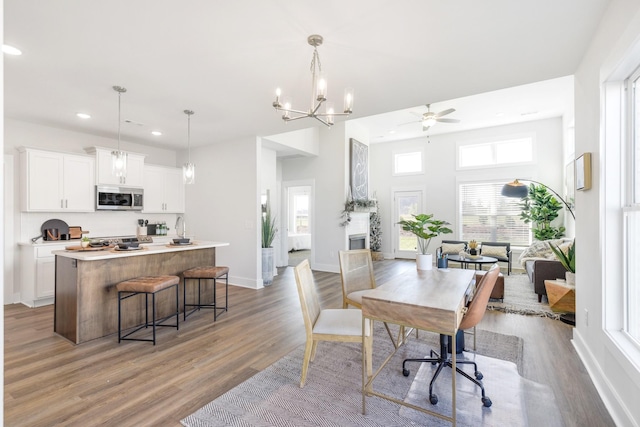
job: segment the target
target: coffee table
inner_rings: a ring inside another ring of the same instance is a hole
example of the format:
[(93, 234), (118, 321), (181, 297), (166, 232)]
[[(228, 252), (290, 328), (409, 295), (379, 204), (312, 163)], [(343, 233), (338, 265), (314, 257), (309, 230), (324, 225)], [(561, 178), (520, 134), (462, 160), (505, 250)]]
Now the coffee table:
[(469, 264), (475, 264), (475, 270), (481, 270), (483, 264), (492, 264), (498, 262), (496, 258), (484, 256), (479, 257), (474, 259), (466, 257), (462, 258), (458, 255), (448, 255), (448, 260), (461, 263), (461, 267), (466, 269)]

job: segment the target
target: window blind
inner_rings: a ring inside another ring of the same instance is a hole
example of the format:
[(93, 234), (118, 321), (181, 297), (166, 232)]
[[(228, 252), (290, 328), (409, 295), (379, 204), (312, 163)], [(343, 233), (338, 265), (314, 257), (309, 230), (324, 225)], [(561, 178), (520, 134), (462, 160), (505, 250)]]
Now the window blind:
[(501, 242), (509, 242), (513, 246), (529, 246), (531, 242), (530, 226), (520, 219), (521, 207), (521, 199), (511, 198), (500, 195), (504, 183), (490, 182), (483, 183), (468, 183), (460, 184), (461, 222), (461, 239), (466, 240)]

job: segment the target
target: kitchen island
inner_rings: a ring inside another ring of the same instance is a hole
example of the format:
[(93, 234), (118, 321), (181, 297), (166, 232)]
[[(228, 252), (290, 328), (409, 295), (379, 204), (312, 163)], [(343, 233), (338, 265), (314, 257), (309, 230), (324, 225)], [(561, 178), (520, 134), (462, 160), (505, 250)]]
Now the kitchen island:
[[(118, 304), (116, 286), (119, 282), (140, 276), (169, 275), (181, 276), (182, 272), (191, 268), (207, 265), (215, 265), (216, 248), (229, 245), (221, 242), (195, 241), (189, 245), (157, 244), (143, 245), (137, 250), (120, 251), (115, 248), (108, 248), (104, 250), (63, 250), (53, 251), (55, 258), (55, 299), (54, 332), (77, 344), (115, 333), (118, 329), (117, 308)], [(132, 298), (125, 301), (128, 305), (123, 307), (123, 327), (126, 328), (144, 323), (144, 298)], [(166, 293), (157, 296), (158, 318), (175, 310), (175, 293)], [(183, 294), (181, 281), (179, 295)]]

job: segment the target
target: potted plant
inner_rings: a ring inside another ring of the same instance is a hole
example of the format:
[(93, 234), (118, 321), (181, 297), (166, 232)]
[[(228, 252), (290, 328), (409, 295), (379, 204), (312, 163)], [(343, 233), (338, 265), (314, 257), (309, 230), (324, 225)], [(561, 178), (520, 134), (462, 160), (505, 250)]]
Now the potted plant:
[(568, 285), (575, 286), (575, 241), (569, 247), (566, 253), (561, 249), (559, 247), (552, 244), (549, 245), (551, 249), (565, 269), (567, 270), (565, 274), (565, 279)]
[(273, 283), (274, 259), (274, 248), (271, 246), (278, 230), (276, 226), (276, 217), (271, 214), (270, 208), (267, 204), (266, 210), (262, 215), (261, 225), (262, 235), (262, 268), (263, 286), (269, 286)]
[(416, 236), (418, 241), (418, 252), (416, 256), (417, 266), (418, 270), (428, 270), (432, 269), (432, 254), (428, 254), (428, 249), (431, 239), (441, 234), (453, 233), (446, 225), (450, 225), (447, 221), (433, 219), (433, 214), (423, 214), (413, 215), (413, 219), (403, 219), (396, 224), (401, 225), (403, 230), (410, 232)]
[(471, 240), (468, 244), (469, 250), (469, 254), (473, 256), (477, 255), (477, 251), (478, 245), (477, 241), (473, 240)]
[(81, 239), (81, 247), (84, 248), (85, 248), (89, 247), (90, 243), (90, 240), (88, 236), (83, 236)]
[(528, 195), (523, 200), (521, 205), (522, 209), (521, 218), (526, 223), (534, 223), (533, 234), (536, 239), (541, 241), (561, 238), (564, 234), (566, 228), (562, 226), (556, 227), (551, 225), (551, 222), (557, 218), (562, 207), (561, 203), (542, 185), (537, 186), (534, 184), (529, 185)]

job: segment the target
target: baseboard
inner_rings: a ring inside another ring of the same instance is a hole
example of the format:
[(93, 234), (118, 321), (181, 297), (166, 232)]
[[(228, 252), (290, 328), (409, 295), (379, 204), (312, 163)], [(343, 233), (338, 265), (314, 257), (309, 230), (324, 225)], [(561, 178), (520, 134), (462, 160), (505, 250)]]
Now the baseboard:
[(625, 406), (621, 405), (622, 400), (601, 369), (595, 357), (586, 344), (580, 334), (578, 329), (574, 329), (572, 343), (596, 388), (616, 426), (639, 426), (628, 411)]

